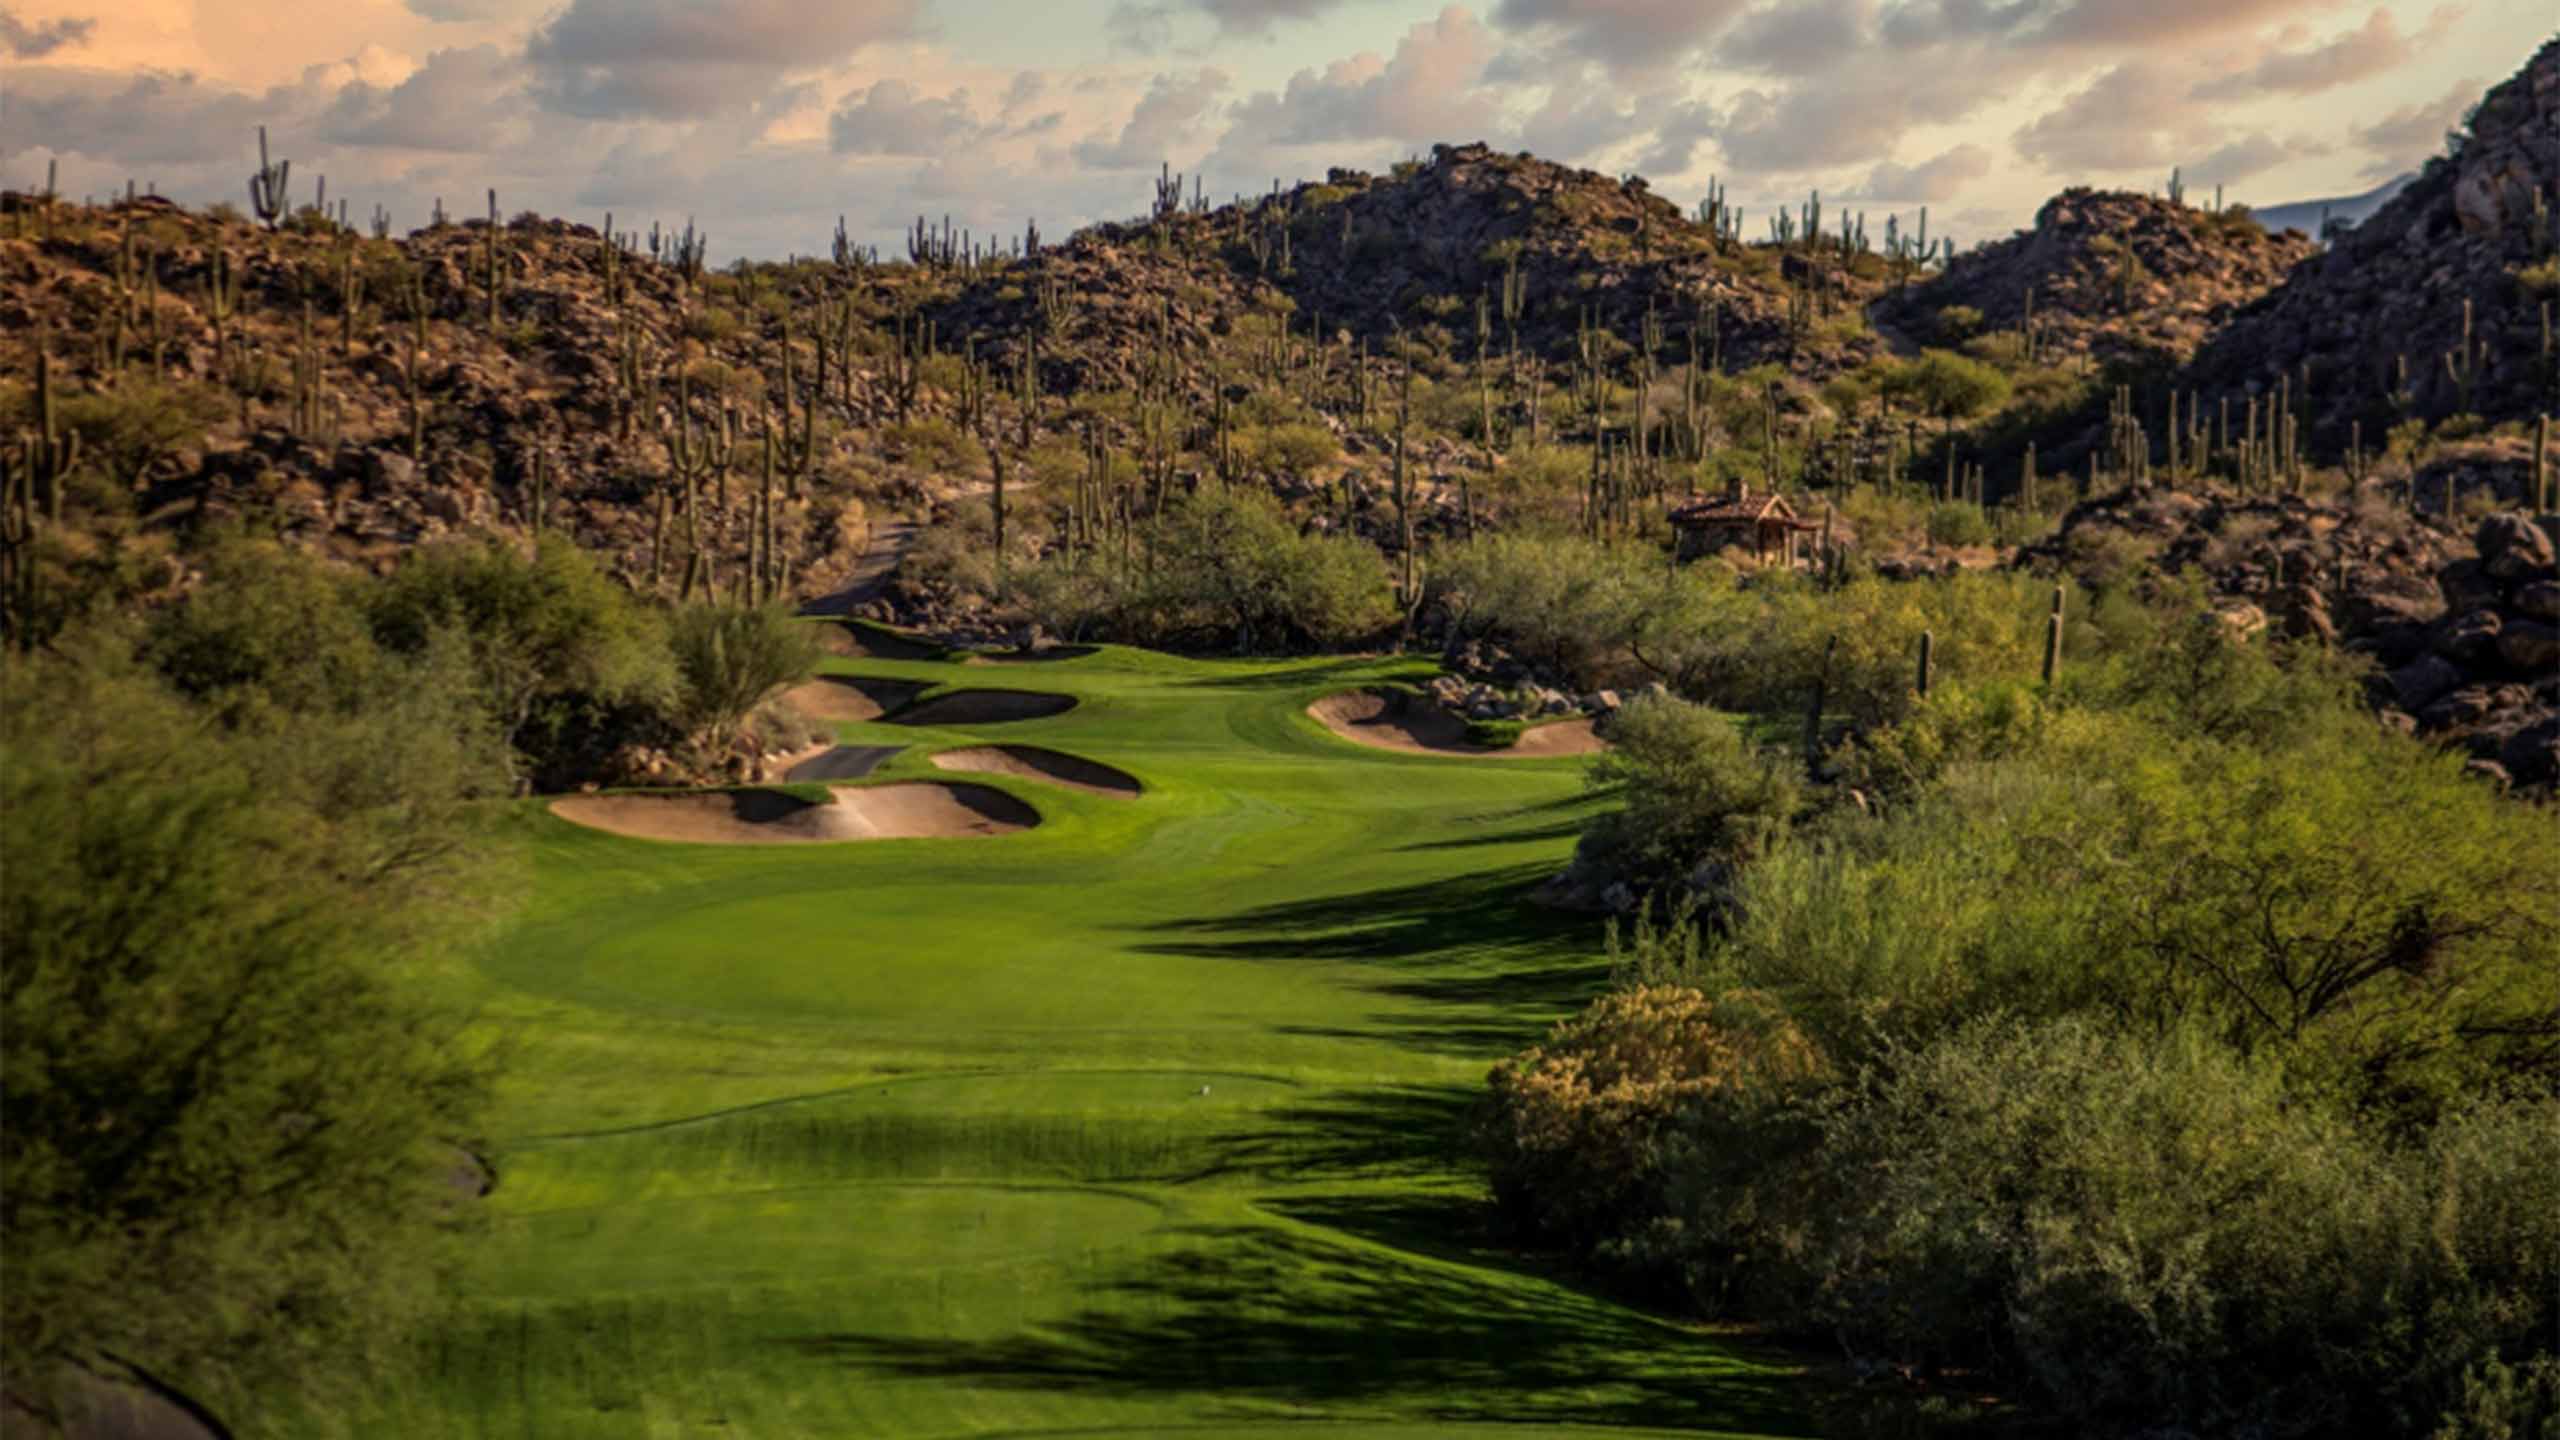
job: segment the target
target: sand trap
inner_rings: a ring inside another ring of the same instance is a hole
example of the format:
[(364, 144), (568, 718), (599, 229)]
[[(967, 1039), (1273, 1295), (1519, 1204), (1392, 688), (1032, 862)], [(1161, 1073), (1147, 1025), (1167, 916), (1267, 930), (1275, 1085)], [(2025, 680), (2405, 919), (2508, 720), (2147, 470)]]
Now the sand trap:
[(890, 723), (905, 725), (966, 726), (1016, 722), (1055, 716), (1076, 707), (1075, 697), (1052, 693), (987, 689), (968, 689), (950, 692), (901, 711), (890, 717)]
[(859, 722), (875, 720), (906, 705), (931, 685), (925, 683), (850, 676), (823, 675), (783, 692), (782, 699), (805, 716), (824, 722)]
[(1487, 749), (1468, 743), (1466, 723), (1436, 706), (1402, 692), (1361, 690), (1324, 697), (1308, 707), (1308, 713), (1338, 736), (1364, 745), (1396, 751), (1481, 758), (1529, 758), (1594, 754), (1607, 748), (1588, 719), (1554, 721), (1528, 728), (1511, 748)]
[(808, 801), (779, 791), (758, 789), (670, 794), (575, 795), (554, 800), (549, 808), (565, 820), (633, 838), (712, 844), (762, 844), (990, 835), (1025, 829), (1040, 823), (1037, 812), (1022, 801), (991, 787), (958, 783), (925, 782), (835, 789), (827, 802)]
[(1036, 747), (1007, 745), (970, 747), (937, 753), (930, 757), (932, 765), (945, 770), (997, 774), (1120, 798), (1136, 798), (1144, 788), (1135, 777), (1108, 765), (1068, 753)]
[(942, 647), (907, 637), (881, 627), (841, 621), (823, 626), (821, 643), (829, 654), (846, 657), (903, 661), (940, 659), (944, 653)]

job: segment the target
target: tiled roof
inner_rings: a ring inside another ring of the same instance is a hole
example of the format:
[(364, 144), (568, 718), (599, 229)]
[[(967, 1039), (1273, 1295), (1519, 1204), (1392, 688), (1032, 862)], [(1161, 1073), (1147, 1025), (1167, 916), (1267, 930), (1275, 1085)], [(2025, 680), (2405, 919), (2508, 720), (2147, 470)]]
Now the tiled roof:
[(1745, 490), (1739, 494), (1709, 497), (1672, 511), (1668, 518), (1675, 525), (1739, 524), (1763, 520), (1793, 520), (1792, 507), (1786, 505), (1782, 496), (1769, 492), (1753, 492)]

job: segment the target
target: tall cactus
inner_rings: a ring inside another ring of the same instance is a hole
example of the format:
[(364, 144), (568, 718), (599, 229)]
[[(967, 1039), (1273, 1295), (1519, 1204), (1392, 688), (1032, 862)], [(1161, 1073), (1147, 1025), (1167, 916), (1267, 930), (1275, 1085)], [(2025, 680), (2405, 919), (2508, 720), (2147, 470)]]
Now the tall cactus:
[(60, 427), (56, 413), (52, 366), (48, 348), (40, 336), (38, 343), (36, 373), (36, 429), (22, 437), (19, 445), (29, 485), (43, 490), (45, 512), (50, 524), (61, 525), (67, 480), (81, 459), (82, 441), (78, 433)]
[(289, 210), (289, 161), (270, 162), (266, 129), (262, 124), (258, 129), (260, 168), (247, 182), (254, 212), (272, 231)]

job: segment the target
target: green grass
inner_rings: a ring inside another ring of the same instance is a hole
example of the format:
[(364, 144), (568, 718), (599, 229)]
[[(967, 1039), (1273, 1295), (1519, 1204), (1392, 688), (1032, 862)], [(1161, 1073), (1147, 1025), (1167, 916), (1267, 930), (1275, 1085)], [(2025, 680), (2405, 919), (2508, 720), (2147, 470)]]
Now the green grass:
[(1055, 718), (965, 730), (847, 724), (846, 740), (910, 745), (875, 781), (935, 777), (933, 750), (994, 740), (1041, 744), (1122, 767), (1147, 787), (1136, 801), (981, 775), (1040, 809), (1038, 828), (997, 838), (726, 848), (632, 841), (578, 828), (529, 803), (510, 814), (535, 870), (527, 912), (447, 981), (485, 1016), (508, 1061), (493, 1159), (501, 1177), (457, 1307), (418, 1365), (333, 1428), (412, 1437), (1181, 1435), (1194, 1438), (1805, 1432), (1794, 1363), (1616, 1303), (1492, 1244), (1462, 1135), (1486, 1066), (1595, 994), (1605, 974), (1591, 925), (1529, 906), (1525, 891), (1564, 859), (1587, 805), (1576, 760), (1477, 762), (1376, 751), (1336, 739), (1302, 714), (1323, 693), (1428, 675), (1410, 660), (1209, 663), (1108, 648), (1085, 658), (1014, 667), (866, 660), (831, 662), (847, 674), (1069, 692), (1082, 703)]

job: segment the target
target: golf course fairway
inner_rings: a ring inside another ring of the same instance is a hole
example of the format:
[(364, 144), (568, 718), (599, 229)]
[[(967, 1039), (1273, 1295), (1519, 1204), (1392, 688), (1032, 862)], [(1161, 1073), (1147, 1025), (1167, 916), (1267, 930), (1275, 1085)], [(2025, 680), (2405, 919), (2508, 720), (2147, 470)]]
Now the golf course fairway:
[(1808, 1434), (1794, 1362), (1611, 1300), (1492, 1243), (1462, 1133), (1488, 1066), (1591, 998), (1607, 978), (1598, 926), (1528, 904), (1527, 890), (1562, 863), (1588, 810), (1581, 758), (1481, 761), (1382, 750), (1339, 739), (1306, 713), (1324, 695), (1431, 674), (1418, 660), (1201, 661), (1112, 647), (1002, 674), (1003, 686), (1071, 698), (1051, 715), (943, 725), (936, 691), (986, 691), (990, 667), (865, 653), (828, 660), (831, 673), (917, 686), (909, 721), (840, 720), (844, 744), (904, 747), (858, 785), (950, 780), (935, 753), (1025, 745), (1124, 771), (1136, 793), (1100, 794), (989, 765), (968, 776), (1036, 808), (1038, 824), (1000, 834), (789, 845), (678, 844), (590, 830), (527, 800), (505, 822), (530, 855), (531, 887), (517, 920), (448, 976), (505, 1056), (486, 1232), (474, 1238), (460, 1321), (441, 1328), (416, 1373), (369, 1390), (356, 1413), (286, 1422), (279, 1432), (437, 1437), (899, 1437), (1156, 1435), (1217, 1439)]

